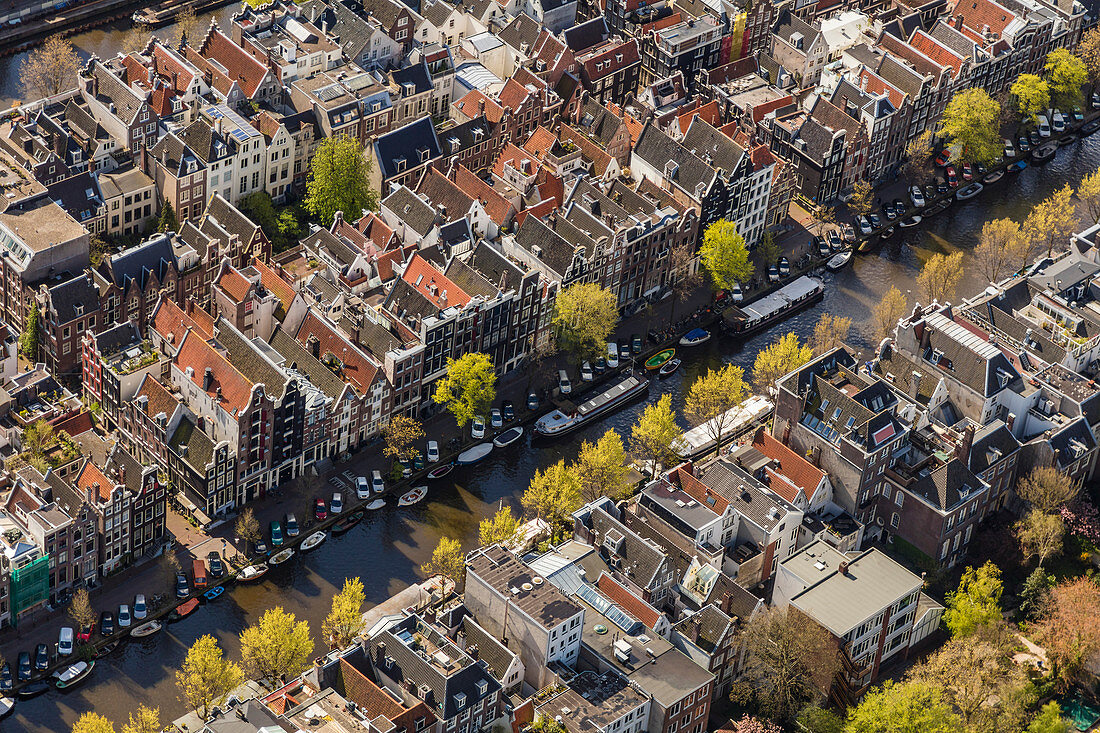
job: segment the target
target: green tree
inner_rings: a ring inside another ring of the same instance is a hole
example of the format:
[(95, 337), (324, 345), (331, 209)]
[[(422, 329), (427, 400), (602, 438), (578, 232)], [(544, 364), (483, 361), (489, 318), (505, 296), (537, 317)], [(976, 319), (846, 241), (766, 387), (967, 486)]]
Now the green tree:
[(110, 720), (103, 716), (93, 712), (85, 712), (77, 719), (72, 728), (72, 733), (114, 733), (114, 727)]
[(447, 357), (447, 374), (437, 381), (437, 386), (433, 398), (436, 403), (445, 406), (455, 418), (459, 427), (463, 427), (476, 416), (485, 416), (496, 396), (496, 373), (489, 356), (483, 353), (468, 353), (457, 359)]
[(576, 283), (557, 293), (551, 322), (559, 348), (571, 354), (575, 363), (595, 360), (605, 353), (606, 344), (618, 321), (618, 310), (616, 297), (612, 292), (595, 283)]
[(497, 544), (510, 545), (516, 540), (519, 530), (518, 520), (510, 507), (501, 507), (494, 515), (481, 521), (479, 527), (479, 545), (486, 546)]
[(400, 414), (393, 416), (382, 431), (384, 440), (383, 455), (397, 461), (406, 462), (413, 461), (419, 454), (418, 442), (424, 437), (425, 433), (420, 422), (414, 418)]
[(121, 733), (160, 733), (163, 729), (159, 716), (159, 708), (150, 708), (143, 704), (138, 707), (137, 711), (129, 714), (128, 722), (121, 729)]
[(1050, 589), (1054, 586), (1055, 576), (1049, 575), (1042, 567), (1037, 567), (1025, 580), (1019, 592), (1020, 600), (1019, 611), (1025, 619), (1032, 621), (1040, 617), (1045, 610), (1050, 594)]
[(706, 424), (706, 433), (715, 443), (716, 449), (720, 449), (726, 429), (734, 423), (736, 416), (732, 411), (743, 403), (748, 395), (748, 387), (745, 382), (743, 369), (733, 365), (728, 365), (720, 369), (712, 369), (692, 383), (686, 398), (684, 409), (686, 416), (697, 424)]
[(24, 329), (18, 340), (19, 352), (25, 359), (36, 362), (39, 352), (41, 333), (40, 314), (37, 306), (33, 305), (28, 311)]
[(314, 647), (314, 643), (307, 620), (297, 621), (295, 616), (278, 606), (265, 612), (258, 623), (245, 629), (240, 635), (242, 659), (246, 670), (251, 675), (273, 683), (278, 679), (296, 676), (308, 666)]
[(1045, 704), (1038, 715), (1033, 719), (1027, 729), (1025, 733), (1069, 733), (1070, 725), (1061, 715), (1061, 709), (1057, 702), (1052, 701)]
[(544, 714), (538, 713), (528, 729), (534, 733), (567, 733), (565, 726), (554, 718)]
[(332, 224), (337, 212), (341, 212), (348, 222), (358, 220), (364, 212), (378, 210), (378, 195), (370, 186), (371, 164), (363, 154), (363, 147), (356, 138), (345, 136), (324, 138), (311, 159), (305, 206), (309, 213), (326, 227)]
[(776, 264), (782, 254), (782, 250), (776, 241), (774, 235), (771, 231), (767, 231), (762, 236), (756, 248), (761, 263), (766, 267)]
[(1088, 80), (1088, 69), (1083, 61), (1064, 48), (1058, 48), (1048, 54), (1045, 65), (1045, 70), (1049, 86), (1051, 102), (1058, 108), (1067, 110), (1081, 103), (1083, 87)]
[(656, 475), (658, 466), (669, 467), (678, 459), (683, 445), (681, 429), (676, 421), (675, 415), (671, 407), (671, 394), (663, 394), (656, 403), (648, 404), (632, 429), (631, 440), (631, 450), (651, 468), (653, 475)]
[(213, 636), (206, 634), (199, 638), (189, 649), (180, 670), (176, 671), (175, 678), (183, 702), (191, 709), (198, 711), (201, 718), (205, 720), (212, 706), (220, 706), (232, 691), (243, 683), (244, 675), (240, 666), (226, 659), (224, 653)]
[(108, 246), (100, 233), (90, 233), (89, 246), (89, 260), (93, 268), (98, 268), (103, 262), (108, 252)]
[(758, 391), (766, 391), (773, 388), (777, 380), (813, 359), (813, 349), (800, 343), (796, 334), (789, 332), (778, 340), (759, 352), (754, 362), (752, 381)]
[(180, 226), (171, 201), (166, 200), (159, 216), (156, 227), (158, 232), (177, 232)]
[(242, 198), (238, 204), (238, 209), (248, 217), (251, 221), (260, 226), (264, 233), (271, 242), (278, 238), (278, 218), (272, 198), (267, 192), (260, 190)]
[(1016, 488), (1018, 496), (1035, 508), (1045, 513), (1057, 513), (1060, 508), (1074, 499), (1080, 490), (1080, 484), (1068, 475), (1052, 467), (1036, 467), (1020, 480)]
[(459, 584), (463, 581), (465, 574), (465, 556), (458, 541), (448, 537), (442, 536), (428, 561), (422, 565), (422, 571), (426, 576), (441, 575)]
[(932, 255), (924, 264), (916, 279), (926, 301), (943, 303), (953, 298), (963, 274), (963, 255), (961, 251), (945, 255), (937, 253)]
[(979, 568), (967, 567), (962, 576), (957, 590), (947, 593), (946, 603), (947, 607), (943, 615), (943, 621), (953, 637), (962, 637), (971, 635), (984, 628), (1001, 620), (1002, 616), (1000, 601), (1003, 589), (1000, 569), (990, 561)]
[(574, 511), (581, 506), (580, 480), (573, 469), (566, 466), (562, 460), (541, 471), (536, 471), (528, 487), (521, 496), (521, 504), (525, 510), (536, 518), (545, 520), (556, 528)]
[(1032, 508), (1014, 525), (1014, 530), (1025, 558), (1036, 557), (1040, 569), (1047, 559), (1062, 553), (1065, 530), (1065, 524), (1060, 514), (1048, 513)]
[(743, 237), (739, 234), (735, 223), (722, 219), (708, 226), (704, 236), (704, 240), (700, 252), (701, 263), (708, 274), (715, 290), (730, 289), (736, 284), (750, 280), (753, 273), (753, 267)]
[(631, 487), (626, 478), (629, 469), (626, 465), (626, 456), (622, 440), (615, 430), (607, 430), (595, 443), (583, 441), (573, 470), (580, 480), (582, 501), (590, 502), (604, 496), (618, 500), (628, 495)]
[(342, 589), (333, 596), (330, 612), (322, 624), (322, 632), (332, 648), (341, 649), (347, 647), (362, 629), (362, 607), (365, 600), (364, 586), (360, 578), (346, 578)]
[(55, 441), (55, 428), (43, 419), (39, 419), (24, 428), (23, 437), (23, 450), (22, 457), (36, 467), (42, 466), (44, 471), (46, 465), (45, 454)]
[(942, 700), (939, 690), (932, 685), (920, 682), (911, 682), (900, 684), (891, 681), (867, 694), (856, 708), (850, 710), (844, 733), (957, 733), (962, 730), (961, 721), (949, 705)]
[(1021, 74), (1011, 87), (1010, 92), (1016, 99), (1016, 107), (1021, 116), (1032, 123), (1036, 122), (1037, 116), (1050, 107), (1050, 89), (1046, 81), (1034, 74)]
[(999, 129), (1000, 106), (984, 89), (972, 88), (953, 95), (942, 116), (940, 135), (962, 147), (961, 158), (966, 161), (982, 163), (988, 165), (1003, 152)]
[(842, 718), (832, 711), (815, 704), (811, 704), (802, 710), (797, 717), (797, 722), (799, 729), (808, 733), (842, 733), (844, 722)]

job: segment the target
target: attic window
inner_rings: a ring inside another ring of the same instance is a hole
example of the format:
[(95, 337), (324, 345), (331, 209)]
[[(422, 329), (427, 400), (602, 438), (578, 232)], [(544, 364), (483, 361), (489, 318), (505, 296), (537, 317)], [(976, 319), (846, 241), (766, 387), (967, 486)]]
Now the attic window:
[(931, 360), (932, 364), (939, 364), (943, 356), (943, 352), (938, 349), (934, 349), (932, 353)]
[(402, 157), (394, 159), (394, 165), (397, 172), (403, 172), (406, 167), (406, 159)]
[(716, 498), (712, 495), (708, 494), (705, 498), (706, 505), (713, 507), (716, 503)]
[(840, 417), (841, 411), (841, 407), (836, 407), (838, 408), (835, 408), (832, 416), (832, 420), (836, 420)]
[(430, 152), (426, 147), (418, 148), (418, 152), (420, 157), (420, 162), (425, 162), (428, 160)]
[(460, 710), (464, 708), (466, 704), (466, 693), (460, 692), (454, 696), (455, 707)]

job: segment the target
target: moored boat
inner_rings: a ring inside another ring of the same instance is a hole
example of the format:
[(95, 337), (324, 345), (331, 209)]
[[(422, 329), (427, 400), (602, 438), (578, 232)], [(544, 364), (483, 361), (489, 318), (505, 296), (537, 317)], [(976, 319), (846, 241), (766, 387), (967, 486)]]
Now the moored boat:
[(679, 341), (679, 345), (683, 347), (691, 347), (703, 344), (710, 340), (711, 336), (710, 332), (701, 328), (696, 328), (685, 334)]
[(221, 596), (225, 591), (225, 586), (217, 586), (208, 590), (202, 594), (202, 598), (208, 601), (212, 601)]
[(237, 577), (238, 582), (250, 582), (260, 579), (268, 570), (268, 566), (264, 563), (258, 563), (244, 568)]
[(966, 201), (978, 195), (984, 190), (984, 186), (980, 183), (973, 183), (956, 192), (956, 198), (960, 201)]
[(434, 469), (427, 474), (427, 478), (432, 479), (438, 479), (444, 477), (452, 471), (454, 467), (454, 463), (449, 463), (440, 466)]
[(774, 292), (746, 306), (729, 308), (723, 316), (727, 328), (734, 336), (747, 336), (762, 330), (820, 300), (824, 294), (824, 285), (819, 279), (803, 275)]
[(660, 377), (665, 377), (670, 375), (676, 371), (682, 363), (679, 358), (673, 358), (664, 364), (658, 371)]
[(630, 375), (577, 407), (573, 414), (567, 414), (558, 408), (538, 419), (535, 424), (535, 432), (546, 437), (558, 437), (574, 431), (587, 423), (620, 407), (649, 390), (650, 382), (647, 377)]
[(153, 620), (132, 629), (130, 633), (131, 637), (137, 638), (141, 638), (149, 636), (161, 630), (164, 625), (158, 620)]
[(484, 459), (493, 450), (493, 445), (490, 441), (476, 445), (458, 455), (455, 464), (461, 466), (466, 465), (471, 465)]
[(1079, 139), (1077, 135), (1072, 133), (1062, 137), (1058, 141), (1059, 146), (1064, 146), (1069, 145), (1075, 142)]
[(332, 533), (335, 535), (340, 535), (350, 530), (362, 520), (365, 515), (362, 510), (356, 510), (337, 521), (332, 527)]
[(113, 641), (96, 650), (95, 659), (100, 659), (104, 658), (112, 653), (119, 647), (119, 641)]
[(41, 679), (29, 683), (19, 688), (15, 695), (22, 699), (29, 699), (44, 693), (52, 688), (52, 684), (49, 680)]
[(80, 661), (64, 669), (54, 673), (55, 685), (58, 689), (69, 689), (83, 682), (92, 672), (95, 665), (94, 661), (88, 662)]
[(1027, 161), (1020, 160), (1015, 163), (1007, 168), (1006, 171), (1009, 173), (1018, 173), (1022, 171), (1028, 167)]
[(1033, 150), (1032, 155), (1032, 159), (1033, 163), (1040, 163), (1048, 161), (1054, 157), (1057, 151), (1058, 143), (1053, 141), (1042, 144)]
[(293, 548), (286, 548), (271, 557), (268, 562), (269, 566), (278, 566), (288, 561), (295, 553)]
[(378, 498), (373, 500), (368, 504), (366, 505), (366, 509), (374, 511), (382, 508), (386, 506), (386, 499)]
[(0, 696), (0, 720), (13, 712), (15, 705), (15, 699), (8, 697)]
[(167, 623), (174, 623), (179, 621), (193, 613), (199, 606), (199, 601), (196, 597), (181, 604), (171, 611), (166, 617)]
[(516, 426), (505, 431), (498, 435), (493, 441), (494, 446), (498, 448), (504, 448), (516, 442), (522, 437), (524, 432), (522, 427)]
[(916, 226), (922, 222), (922, 216), (918, 215), (914, 215), (914, 216), (903, 219), (899, 222), (899, 226), (906, 228), (910, 228)]
[(649, 358), (644, 364), (646, 371), (653, 371), (658, 369), (674, 357), (676, 353), (675, 349), (670, 349), (660, 351)]
[(1005, 174), (1005, 169), (998, 169), (985, 176), (981, 182), (987, 185), (995, 183), (1003, 178)]
[(1081, 136), (1090, 135), (1100, 129), (1100, 117), (1085, 124), (1080, 130)]
[(412, 489), (400, 497), (398, 501), (398, 506), (410, 506), (420, 502), (427, 496), (428, 490), (427, 486), (420, 486)]
[(327, 533), (323, 531), (317, 531), (307, 537), (302, 543), (300, 549), (304, 552), (314, 549), (324, 542), (327, 538)]
[(847, 251), (836, 255), (829, 259), (825, 267), (831, 271), (839, 271), (848, 264), (852, 257), (852, 251)]

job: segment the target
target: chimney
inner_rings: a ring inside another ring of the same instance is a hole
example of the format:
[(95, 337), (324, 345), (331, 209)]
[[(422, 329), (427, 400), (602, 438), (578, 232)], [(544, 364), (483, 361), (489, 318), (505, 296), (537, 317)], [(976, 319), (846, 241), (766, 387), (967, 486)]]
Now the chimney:
[(119, 480), (120, 484), (125, 484), (126, 474), (126, 469), (125, 465), (120, 464), (118, 468)]
[(1008, 413), (1006, 420), (1006, 425), (1010, 431), (1014, 424), (1016, 417), (1014, 413)]
[(485, 111), (485, 99), (478, 99), (478, 109), (479, 115), (484, 115)]
[(320, 346), (319, 339), (315, 335), (311, 334), (307, 341), (310, 351), (316, 359), (320, 359)]
[(962, 439), (955, 445), (955, 454), (958, 459), (965, 464), (968, 464), (969, 455), (975, 432), (973, 424), (967, 424), (963, 431)]
[(382, 641), (383, 642), (379, 642), (376, 648), (376, 663), (380, 665), (384, 661), (387, 647), (386, 642)]
[(725, 592), (723, 595), (720, 607), (722, 611), (728, 615), (732, 615), (731, 611), (732, 607), (732, 594), (729, 592)]
[(203, 383), (203, 391), (209, 391), (212, 385), (213, 381), (213, 373), (211, 367), (206, 367), (204, 372)]
[(480, 658), (480, 653), (479, 648), (476, 644), (472, 645), (466, 650), (470, 657), (476, 661)]
[(848, 576), (848, 571), (849, 563), (846, 561), (841, 561), (838, 566), (838, 570), (841, 575)]
[(914, 370), (912, 374), (909, 392), (909, 398), (916, 400), (919, 393), (919, 389), (921, 382), (922, 374), (919, 372)]

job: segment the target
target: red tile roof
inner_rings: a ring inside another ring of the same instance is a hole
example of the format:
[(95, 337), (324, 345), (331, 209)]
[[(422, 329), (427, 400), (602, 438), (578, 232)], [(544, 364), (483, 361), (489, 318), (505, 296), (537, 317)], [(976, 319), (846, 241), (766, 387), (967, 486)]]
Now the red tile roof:
[(685, 112), (681, 112), (677, 117), (681, 135), (686, 134), (689, 127), (693, 120), (698, 116), (712, 126), (717, 127), (721, 124), (721, 116), (716, 99), (711, 101), (705, 104), (697, 106)]
[(56, 422), (50, 422), (56, 432), (64, 431), (71, 437), (75, 437), (93, 429), (94, 425), (93, 419), (91, 413), (87, 411), (83, 411), (75, 415)]
[(950, 24), (957, 27), (956, 20), (960, 15), (963, 19), (963, 24), (975, 32), (979, 43), (985, 43), (984, 37), (980, 34), (987, 28), (990, 32), (1000, 35), (1009, 24), (1016, 18), (1015, 14), (1006, 8), (991, 0), (967, 0), (967, 2), (958, 2), (950, 14)]
[(155, 416), (162, 412), (170, 418), (178, 404), (178, 400), (155, 378), (150, 374), (145, 374), (134, 398), (143, 396), (148, 399), (148, 415)]
[[(501, 105), (478, 90), (472, 90), (453, 104), (462, 114), (471, 119), (475, 118), (482, 114), (493, 124), (499, 123), (503, 116), (504, 110)], [(484, 112), (481, 111), (480, 103), (484, 101)]]
[[(775, 471), (784, 476), (804, 492), (808, 501), (812, 500), (815, 493), (825, 476), (824, 472), (761, 428), (754, 437), (752, 445), (761, 453), (778, 464)], [(784, 495), (783, 498), (789, 501), (794, 500)], [(771, 489), (776, 490), (774, 482)]]
[(212, 28), (210, 32), (195, 50), (202, 58), (217, 61), (229, 72), (225, 77), (229, 82), (236, 82), (249, 99), (254, 96), (268, 71), (266, 66), (248, 53), (217, 28)]
[(179, 344), (188, 328), (195, 329), (203, 339), (213, 339), (213, 326), (212, 321), (208, 324), (202, 324), (191, 315), (187, 314), (173, 301), (167, 298), (162, 298), (155, 312), (153, 322), (153, 329), (166, 339), (172, 334), (171, 343)]
[(380, 253), (388, 252), (395, 243), (395, 237), (394, 230), (390, 227), (374, 212), (368, 212), (354, 223), (355, 227), (370, 240)]
[(767, 114), (771, 112), (794, 103), (794, 99), (789, 94), (782, 97), (762, 103), (753, 107), (752, 114), (752, 118), (755, 123), (759, 123)]
[(960, 72), (964, 61), (963, 57), (948, 48), (935, 39), (920, 30), (916, 30), (910, 40), (910, 45), (940, 65), (948, 66), (954, 69), (956, 75)]
[(559, 202), (552, 199), (548, 199), (521, 211), (517, 214), (516, 221), (517, 227), (521, 225), (528, 215), (532, 215), (539, 219), (543, 219), (560, 206)]
[(366, 713), (368, 720), (383, 716), (395, 725), (396, 729), (410, 731), (415, 730), (417, 718), (424, 718), (424, 728), (431, 727), (435, 721), (435, 716), (431, 709), (422, 701), (418, 701), (409, 708), (399, 703), (345, 659), (340, 658), (340, 673), (343, 681), (344, 695), (349, 701), (354, 703)]
[(509, 164), (525, 176), (535, 175), (539, 167), (539, 161), (536, 156), (508, 141), (493, 165), (493, 172), (499, 177), (503, 177), (506, 168)]
[(568, 140), (574, 143), (581, 149), (584, 159), (592, 162), (594, 172), (601, 177), (610, 165), (613, 159), (607, 151), (578, 130), (569, 125), (562, 123), (560, 127), (560, 135), (562, 140)]
[(894, 86), (883, 79), (877, 74), (869, 70), (865, 67), (861, 67), (860, 78), (863, 90), (870, 94), (885, 94), (895, 109), (900, 109), (904, 101), (906, 95)]
[(227, 266), (222, 273), (217, 283), (218, 286), (224, 291), (234, 300), (239, 303), (243, 302), (248, 295), (252, 287), (252, 283), (246, 278), (241, 273), (231, 266)]
[(716, 513), (720, 515), (725, 512), (729, 504), (727, 500), (713, 491), (705, 484), (695, 477), (687, 468), (680, 466), (669, 477), (686, 493), (701, 504), (710, 508)]
[(880, 46), (888, 52), (908, 63), (918, 74), (930, 76), (938, 80), (941, 74), (949, 67), (945, 64), (940, 64), (924, 53), (918, 50), (908, 43), (887, 33), (883, 35), (879, 42)]
[(373, 384), (380, 366), (341, 334), (327, 321), (311, 311), (308, 312), (295, 337), (298, 342), (308, 348), (310, 335), (316, 337), (320, 345), (320, 356), (322, 360), (329, 354), (335, 357), (342, 366), (340, 376), (361, 394), (366, 394)]
[[(249, 403), (253, 384), (209, 343), (194, 332), (189, 332), (184, 337), (174, 361), (180, 370), (186, 371), (189, 366), (194, 370), (190, 380), (236, 419)], [(206, 367), (211, 369), (213, 378), (209, 389), (203, 390)]]
[(549, 129), (540, 124), (531, 134), (527, 141), (523, 144), (523, 149), (540, 160), (544, 160), (546, 154), (557, 141), (557, 136)]
[(479, 200), (492, 220), (500, 226), (504, 226), (514, 216), (515, 210), (511, 203), (491, 186), (477, 176), (463, 165), (459, 165), (453, 175), (453, 182), (469, 195)]
[(470, 296), (452, 281), (425, 259), (418, 255), (414, 255), (405, 270), (402, 279), (416, 290), (434, 305), (441, 308), (452, 306), (465, 306), (470, 300)]
[(258, 257), (254, 257), (252, 265), (260, 274), (261, 282), (265, 288), (278, 298), (284, 309), (288, 310), (297, 292), (292, 284)]
[(77, 487), (85, 495), (90, 489), (99, 501), (109, 501), (115, 484), (107, 478), (99, 468), (89, 459), (81, 470), (77, 479)]
[(503, 108), (516, 112), (527, 102), (528, 98), (532, 96), (532, 92), (513, 78), (509, 78), (498, 96), (499, 102)]
[(630, 614), (641, 621), (650, 629), (654, 629), (662, 616), (659, 611), (642, 599), (633, 594), (629, 589), (621, 584), (605, 572), (601, 572), (598, 582), (598, 588), (603, 594)]

